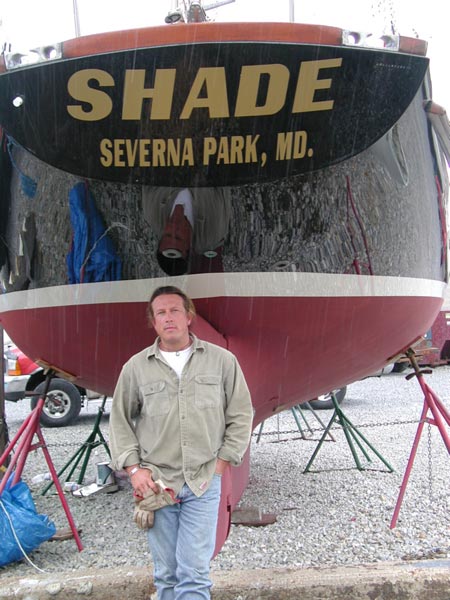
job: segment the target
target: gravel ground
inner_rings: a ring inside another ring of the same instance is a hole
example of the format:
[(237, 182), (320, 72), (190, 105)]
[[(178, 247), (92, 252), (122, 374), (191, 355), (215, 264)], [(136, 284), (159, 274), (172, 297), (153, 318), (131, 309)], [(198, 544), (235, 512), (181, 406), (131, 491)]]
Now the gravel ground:
[[(406, 381), (404, 374), (392, 374), (351, 384), (342, 408), (350, 421), (358, 428), (394, 470), (392, 474), (369, 448), (370, 463), (360, 454), (365, 470), (358, 471), (341, 427), (333, 427), (334, 441), (325, 441), (307, 474), (303, 472), (321, 436), (321, 426), (310, 411), (302, 411), (313, 432), (303, 440), (290, 410), (265, 422), (260, 441), (253, 435), (250, 482), (240, 503), (240, 507), (258, 507), (265, 513), (275, 513), (278, 517), (274, 524), (258, 528), (233, 525), (228, 539), (212, 565), (213, 570), (229, 570), (236, 568), (302, 567), (328, 565), (350, 565), (382, 561), (450, 557), (450, 497), (448, 490), (450, 463), (449, 456), (436, 427), (425, 426), (396, 528), (389, 527), (423, 404), (423, 397), (417, 380)], [(73, 571), (89, 567), (144, 566), (151, 564), (144, 533), (136, 528), (132, 520), (133, 504), (129, 485), (126, 478), (117, 493), (95, 494), (86, 498), (67, 497), (76, 525), (82, 529), (83, 552), (78, 552), (74, 540), (44, 543), (30, 555), (36, 566), (47, 572)], [(61, 469), (91, 432), (99, 404), (96, 400), (83, 410), (76, 423), (63, 429), (43, 429), (44, 435), (57, 470)], [(39, 487), (30, 483), (33, 476), (46, 470), (42, 452), (38, 450), (29, 456), (22, 476), (30, 486), (39, 512), (49, 515), (59, 529), (68, 525), (58, 495), (41, 496)], [(437, 367), (426, 380), (449, 409), (450, 405), (450, 367)], [(28, 412), (28, 402), (7, 403), (6, 414), (11, 438)], [(22, 576), (34, 573), (34, 567), (23, 560), (0, 569), (0, 575)], [(100, 445), (90, 459), (85, 482), (95, 480), (95, 463), (108, 459), (104, 450)], [(107, 439), (109, 399), (101, 427)], [(316, 414), (327, 424), (332, 412), (322, 410)]]

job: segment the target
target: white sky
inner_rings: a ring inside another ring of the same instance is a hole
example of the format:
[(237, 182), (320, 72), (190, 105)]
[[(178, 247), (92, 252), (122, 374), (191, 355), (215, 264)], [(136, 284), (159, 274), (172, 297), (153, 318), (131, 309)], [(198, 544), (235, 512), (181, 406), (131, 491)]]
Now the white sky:
[[(450, 114), (450, 87), (447, 60), (448, 45), (447, 41), (448, 29), (445, 7), (447, 0), (317, 0), (313, 2), (294, 0), (295, 21), (328, 25), (368, 32), (390, 32), (390, 22), (394, 22), (397, 31), (403, 35), (419, 36), (429, 42), (429, 52), (435, 101), (447, 108)], [(11, 42), (14, 50), (31, 48), (38, 45), (61, 41), (75, 37), (72, 0), (0, 0), (0, 15), (1, 19), (0, 42)], [(173, 4), (172, 0), (78, 0), (80, 27), (82, 35), (104, 31), (164, 24), (164, 17)], [(233, 3), (208, 13), (214, 20), (229, 21), (289, 21), (289, 0), (237, 0)], [(205, 0), (204, 4), (210, 4), (214, 0)]]

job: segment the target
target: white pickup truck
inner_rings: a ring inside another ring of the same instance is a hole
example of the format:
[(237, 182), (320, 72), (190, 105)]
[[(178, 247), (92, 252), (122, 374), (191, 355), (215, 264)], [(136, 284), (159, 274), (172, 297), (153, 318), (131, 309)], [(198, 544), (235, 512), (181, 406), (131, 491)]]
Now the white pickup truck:
[[(15, 402), (29, 397), (32, 410), (36, 406), (40, 393), (44, 392), (45, 380), (45, 374), (43, 369), (35, 363), (7, 338), (4, 344), (5, 374), (4, 378), (5, 384), (5, 400)], [(43, 426), (50, 427), (62, 427), (71, 423), (79, 414), (86, 401), (100, 398), (99, 394), (76, 385), (71, 382), (56, 376), (51, 380), (40, 421)]]

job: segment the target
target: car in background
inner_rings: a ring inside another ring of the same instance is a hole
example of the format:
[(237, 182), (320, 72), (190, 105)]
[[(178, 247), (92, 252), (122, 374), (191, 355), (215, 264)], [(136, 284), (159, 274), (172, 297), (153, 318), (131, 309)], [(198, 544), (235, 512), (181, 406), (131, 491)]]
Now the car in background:
[[(30, 398), (31, 409), (34, 409), (37, 404), (40, 394), (44, 393), (46, 376), (43, 368), (30, 359), (16, 346), (12, 343), (8, 343), (3, 346), (6, 366), (5, 373), (5, 399), (12, 402), (17, 402), (25, 398)], [(43, 426), (50, 427), (62, 427), (70, 424), (79, 414), (86, 401), (100, 398), (99, 394), (76, 385), (62, 378), (56, 377), (51, 380), (41, 416), (40, 421)]]

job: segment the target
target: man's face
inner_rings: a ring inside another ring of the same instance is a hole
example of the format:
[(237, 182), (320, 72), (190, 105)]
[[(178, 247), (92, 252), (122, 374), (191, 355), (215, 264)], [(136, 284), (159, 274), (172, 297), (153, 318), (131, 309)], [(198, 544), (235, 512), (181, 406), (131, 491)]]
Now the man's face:
[(152, 325), (159, 336), (161, 340), (161, 349), (171, 351), (179, 350), (186, 346), (189, 342), (189, 332), (188, 328), (192, 320), (191, 315), (186, 311), (182, 298), (176, 294), (166, 294), (157, 297), (152, 303), (153, 315)]

